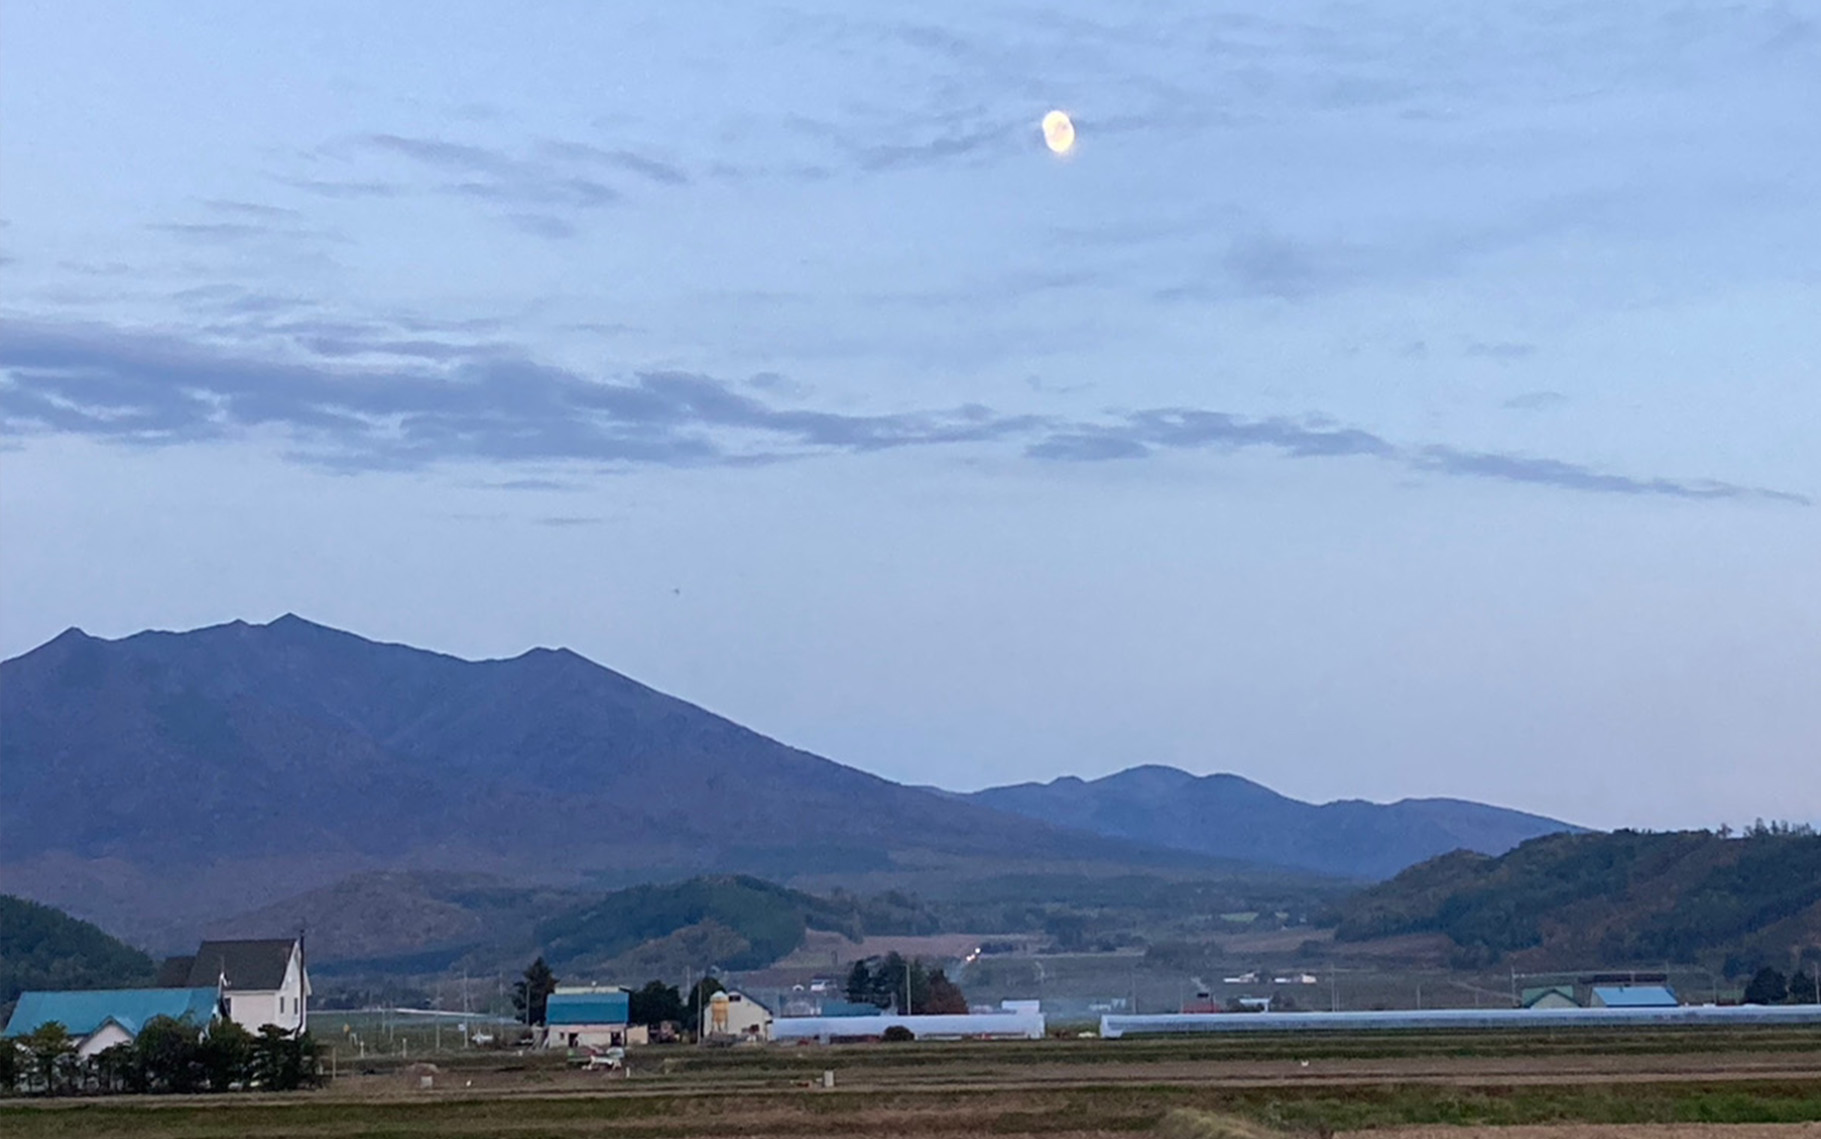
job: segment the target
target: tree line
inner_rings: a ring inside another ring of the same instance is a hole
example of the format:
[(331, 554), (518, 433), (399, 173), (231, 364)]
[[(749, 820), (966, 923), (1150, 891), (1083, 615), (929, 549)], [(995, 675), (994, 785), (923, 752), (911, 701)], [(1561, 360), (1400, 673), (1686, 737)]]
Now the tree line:
[(293, 1090), (322, 1084), (317, 1043), (306, 1033), (295, 1037), (270, 1024), (253, 1034), (232, 1020), (218, 1020), (205, 1028), (190, 1020), (160, 1016), (147, 1021), (135, 1038), (88, 1057), (78, 1055), (77, 1042), (60, 1022), (49, 1022), (22, 1036), (0, 1039), (0, 1092), (54, 1095), (138, 1093), (203, 1093), (248, 1090)]
[(1809, 970), (1800, 969), (1787, 976), (1781, 971), (1771, 966), (1762, 967), (1754, 974), (1743, 992), (1743, 1003), (1760, 1005), (1821, 1003), (1818, 988), (1821, 984), (1821, 960)]
[(969, 1011), (966, 997), (959, 987), (947, 978), (943, 968), (927, 968), (921, 959), (908, 960), (895, 951), (882, 957), (856, 961), (851, 968), (845, 988), (847, 999), (856, 1003), (870, 1003), (882, 1009), (894, 1008), (912, 1015), (964, 1014)]

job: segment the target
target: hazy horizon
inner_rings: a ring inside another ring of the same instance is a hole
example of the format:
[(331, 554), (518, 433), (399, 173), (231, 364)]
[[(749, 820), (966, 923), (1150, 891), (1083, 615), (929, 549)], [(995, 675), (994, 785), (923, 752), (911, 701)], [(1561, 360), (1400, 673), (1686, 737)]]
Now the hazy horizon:
[[(1302, 800), (1457, 796), (1601, 827), (1738, 826), (1759, 815), (1821, 821), (1821, 115), (1821, 20), (1774, 0), (1711, 9), (1609, 0), (1569, 8), (1510, 0), (1463, 9), (1404, 1), (1295, 11), (1264, 3), (859, 6), (784, 0), (774, 6), (13, 2), (0, 9), (0, 655), (12, 658), (74, 625), (101, 637), (295, 613), (366, 636), (475, 658), (556, 644), (783, 741), (895, 780), (963, 789), (1155, 763), (1240, 774)], [(1075, 150), (1050, 154), (1038, 124), (1054, 108), (1073, 116)]]

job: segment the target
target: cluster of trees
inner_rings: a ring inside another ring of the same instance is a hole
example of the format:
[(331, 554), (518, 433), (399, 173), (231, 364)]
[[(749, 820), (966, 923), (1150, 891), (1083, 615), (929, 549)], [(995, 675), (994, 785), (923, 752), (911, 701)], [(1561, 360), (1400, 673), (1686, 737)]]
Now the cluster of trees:
[(188, 1020), (158, 1017), (148, 1021), (134, 1039), (85, 1058), (77, 1054), (76, 1042), (61, 1023), (51, 1022), (26, 1035), (0, 1040), (0, 1090), (52, 1095), (87, 1093), (192, 1093), (255, 1089), (286, 1090), (319, 1086), (322, 1082), (316, 1042), (306, 1034), (294, 1037), (269, 1024), (255, 1035), (232, 1021), (218, 1021), (204, 1028)]
[(629, 1021), (633, 1024), (653, 1027), (670, 1022), (692, 1029), (700, 1025), (704, 1009), (715, 993), (726, 991), (723, 983), (711, 975), (697, 981), (686, 996), (676, 987), (655, 979), (629, 994)]
[(855, 961), (845, 987), (847, 999), (857, 1003), (870, 1003), (882, 1008), (906, 1009), (912, 1015), (939, 1014), (965, 1014), (968, 1010), (967, 1000), (961, 989), (946, 977), (944, 969), (928, 969), (921, 960), (908, 960), (894, 951), (884, 957)]
[(1786, 1003), (1797, 1004), (1813, 1004), (1818, 1002), (1817, 986), (1821, 981), (1814, 970), (1796, 972), (1787, 976), (1774, 967), (1766, 966), (1754, 973), (1743, 994), (1743, 1003), (1763, 1005)]

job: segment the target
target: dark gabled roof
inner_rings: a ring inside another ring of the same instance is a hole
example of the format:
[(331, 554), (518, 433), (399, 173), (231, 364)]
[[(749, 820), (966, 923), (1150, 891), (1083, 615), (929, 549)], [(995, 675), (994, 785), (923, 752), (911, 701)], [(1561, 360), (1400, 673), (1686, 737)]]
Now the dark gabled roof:
[(154, 983), (156, 988), (180, 988), (188, 986), (191, 972), (195, 960), (194, 956), (176, 956), (167, 958), (161, 964)]
[(188, 980), (189, 985), (214, 985), (218, 977), (225, 978), (225, 987), (230, 990), (277, 990), (282, 986), (287, 966), (296, 943), (294, 939), (204, 941), (192, 962)]

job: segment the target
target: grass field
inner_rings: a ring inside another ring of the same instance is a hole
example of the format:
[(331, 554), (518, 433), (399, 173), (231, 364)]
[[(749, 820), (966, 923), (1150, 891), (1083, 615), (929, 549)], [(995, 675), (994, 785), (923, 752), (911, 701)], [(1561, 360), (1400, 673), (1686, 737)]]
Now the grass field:
[[(571, 1071), (557, 1057), (472, 1053), (439, 1057), (435, 1072), (389, 1059), (345, 1067), (329, 1089), (292, 1095), (6, 1103), (0, 1107), (0, 1132), (8, 1136), (301, 1137), (621, 1137), (914, 1135), (1089, 1136), (1153, 1134), (1172, 1139), (1241, 1139), (1403, 1127), (1554, 1126), (1559, 1139), (1591, 1136), (1594, 1125), (1673, 1139), (1695, 1132), (1656, 1132), (1669, 1125), (1786, 1125), (1788, 1135), (1821, 1136), (1821, 1033), (1655, 1031), (1575, 1037), (1422, 1035), (1216, 1040), (1056, 1041), (998, 1044), (923, 1044), (709, 1050), (653, 1048), (634, 1052), (631, 1076)], [(835, 1071), (835, 1088), (819, 1087), (824, 1070)]]

